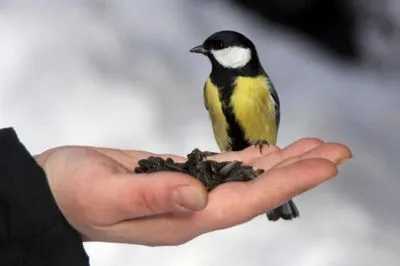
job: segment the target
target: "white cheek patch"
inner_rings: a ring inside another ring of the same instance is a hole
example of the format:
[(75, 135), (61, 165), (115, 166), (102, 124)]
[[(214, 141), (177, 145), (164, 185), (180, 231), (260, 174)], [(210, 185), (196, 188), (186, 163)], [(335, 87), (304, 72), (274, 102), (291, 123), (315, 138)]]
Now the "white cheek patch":
[(218, 63), (227, 68), (240, 68), (245, 66), (251, 59), (251, 50), (248, 48), (246, 48), (234, 46), (235, 47), (230, 47), (219, 50), (211, 50), (211, 52)]

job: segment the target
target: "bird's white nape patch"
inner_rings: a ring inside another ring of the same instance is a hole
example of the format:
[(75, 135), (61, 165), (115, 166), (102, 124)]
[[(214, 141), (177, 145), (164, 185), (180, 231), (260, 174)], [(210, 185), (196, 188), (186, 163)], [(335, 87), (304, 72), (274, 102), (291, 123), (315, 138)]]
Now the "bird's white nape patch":
[(240, 68), (245, 66), (251, 59), (251, 51), (249, 48), (245, 48), (237, 46), (232, 46), (234, 47), (230, 47), (219, 50), (211, 50), (211, 52), (214, 57), (218, 63), (227, 68)]

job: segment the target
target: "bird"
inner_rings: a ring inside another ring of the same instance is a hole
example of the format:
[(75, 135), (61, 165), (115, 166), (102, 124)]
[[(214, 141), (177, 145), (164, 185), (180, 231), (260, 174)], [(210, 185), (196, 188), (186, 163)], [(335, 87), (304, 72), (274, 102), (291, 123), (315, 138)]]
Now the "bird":
[[(211, 71), (205, 82), (203, 89), (203, 100), (205, 108), (209, 114), (215, 139), (221, 152), (242, 150), (252, 145), (261, 145), (260, 152), (263, 144), (276, 144), (280, 118), (280, 101), (276, 90), (269, 76), (262, 66), (254, 43), (243, 34), (232, 30), (222, 30), (209, 35), (201, 44), (190, 49), (190, 53), (197, 53), (208, 57), (211, 64)], [(299, 216), (299, 211), (292, 199), (284, 204), (266, 212), (269, 221), (286, 220), (291, 220)]]

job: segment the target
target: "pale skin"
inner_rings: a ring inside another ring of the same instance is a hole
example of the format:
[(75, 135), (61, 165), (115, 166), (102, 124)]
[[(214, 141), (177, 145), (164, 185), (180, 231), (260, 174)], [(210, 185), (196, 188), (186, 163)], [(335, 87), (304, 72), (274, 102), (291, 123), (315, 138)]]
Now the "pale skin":
[[(36, 161), (44, 170), (48, 178), (51, 190), (60, 209), (70, 224), (81, 234), (84, 241), (94, 241), (128, 243), (152, 246), (169, 245), (180, 245), (204, 233), (234, 226), (249, 221), (253, 218), (271, 209), (337, 175), (339, 165), (351, 158), (351, 150), (342, 144), (326, 143), (317, 139), (301, 139), (282, 149), (275, 146), (264, 146), (261, 155), (259, 148), (251, 147), (239, 152), (227, 152), (209, 158), (217, 161), (239, 160), (258, 169), (262, 168), (266, 171), (253, 181), (242, 183), (230, 183), (221, 185), (208, 194), (200, 182), (189, 176), (183, 174), (162, 172), (151, 174), (132, 174), (133, 170), (137, 165), (137, 161), (153, 154), (147, 152), (76, 146), (59, 147), (35, 156)], [(184, 157), (173, 155), (156, 155), (183, 161)], [(177, 193), (177, 188), (184, 188), (182, 194)], [(267, 219), (264, 226), (269, 226)]]

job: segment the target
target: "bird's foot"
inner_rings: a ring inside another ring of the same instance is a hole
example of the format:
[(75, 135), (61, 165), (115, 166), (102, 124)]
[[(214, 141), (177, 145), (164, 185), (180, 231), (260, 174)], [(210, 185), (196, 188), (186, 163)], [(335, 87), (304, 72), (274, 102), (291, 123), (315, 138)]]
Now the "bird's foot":
[(183, 163), (174, 162), (171, 158), (164, 159), (160, 157), (156, 157), (152, 156), (141, 160), (138, 162), (139, 166), (134, 169), (135, 173), (151, 173), (163, 171), (167, 171), (184, 173), (192, 176), (199, 180), (206, 188), (209, 191), (222, 184), (228, 182), (242, 182), (249, 181), (253, 179), (263, 172), (263, 170), (256, 170), (249, 166), (242, 165), (242, 162), (236, 161), (232, 161), (219, 162), (212, 160), (205, 160), (204, 154), (205, 153), (196, 148), (187, 156), (187, 161)]
[(262, 149), (264, 145), (270, 146), (269, 145), (268, 141), (264, 140), (258, 140), (260, 141), (256, 141), (254, 145), (256, 149), (258, 147), (260, 151), (260, 154), (262, 154)]

